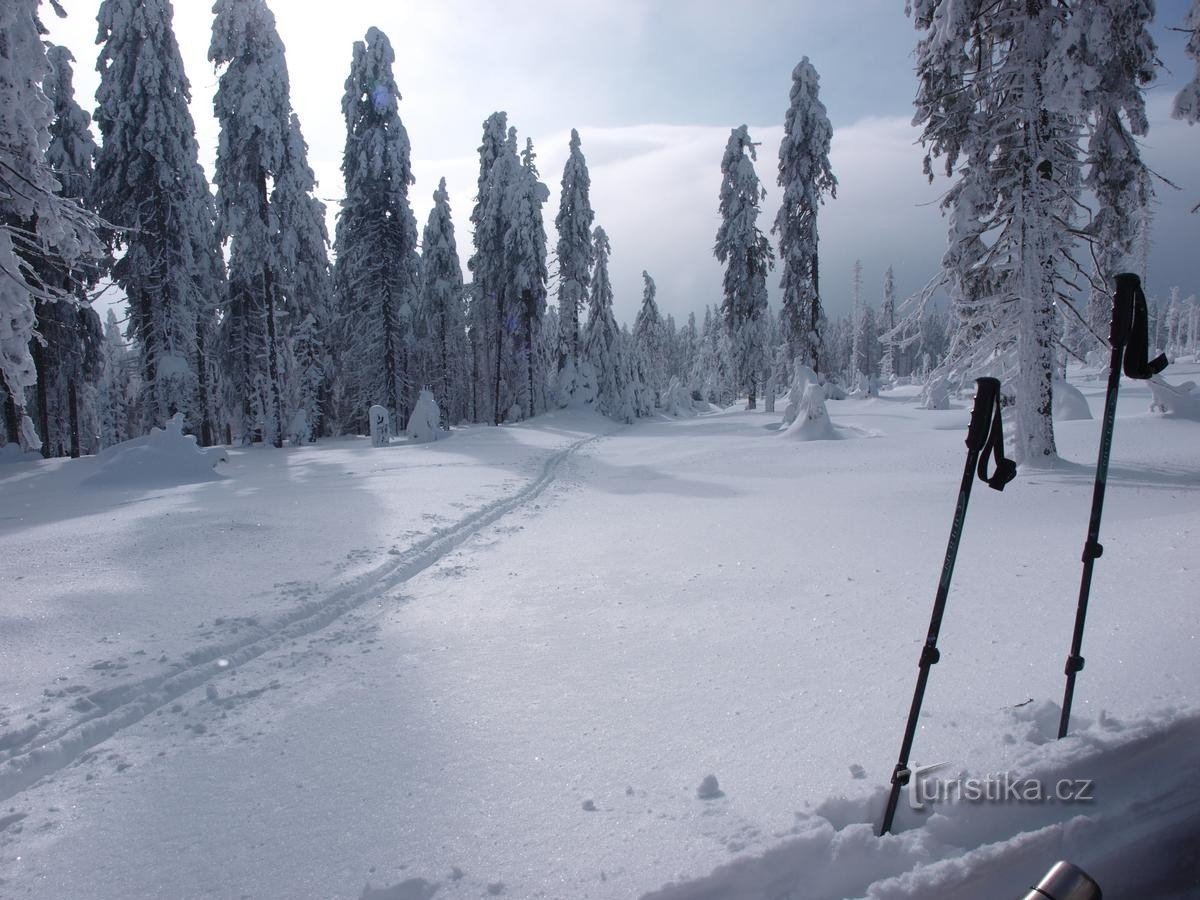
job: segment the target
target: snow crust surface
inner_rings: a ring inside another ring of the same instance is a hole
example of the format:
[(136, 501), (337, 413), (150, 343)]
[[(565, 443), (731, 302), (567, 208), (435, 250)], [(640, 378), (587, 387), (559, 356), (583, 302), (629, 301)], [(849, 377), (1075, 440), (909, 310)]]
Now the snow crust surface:
[[(1071, 736), (1053, 741), (1078, 586), (1104, 392), (1103, 374), (1071, 371), (1095, 419), (1058, 422), (1059, 465), (1022, 475), (1003, 492), (974, 491), (912, 759), (947, 780), (1006, 772), (1043, 781), (1090, 779), (1095, 800), (1084, 803), (932, 803), (920, 812), (901, 802), (895, 835), (874, 836), (909, 704), (963, 464), (968, 404), (920, 410), (919, 385), (825, 405), (848, 440), (794, 443), (780, 432), (780, 416), (741, 409), (622, 426), (575, 408), (511, 427), (455, 429), (451, 441), (371, 447), (367, 438), (283, 448), (228, 449), (223, 479), (170, 486), (129, 478), (104, 491), (80, 490), (106, 459), (15, 461), (0, 469), (0, 551), (12, 575), (0, 598), (0, 895), (16, 897), (246, 896), (311, 897), (1014, 898), (1063, 857), (1087, 868), (1111, 896), (1188, 897), (1200, 890), (1194, 849), (1200, 839), (1200, 713), (1196, 591), (1200, 424), (1151, 412), (1149, 386), (1123, 381), (1101, 537)], [(1171, 382), (1197, 377), (1196, 368), (1171, 367)]]

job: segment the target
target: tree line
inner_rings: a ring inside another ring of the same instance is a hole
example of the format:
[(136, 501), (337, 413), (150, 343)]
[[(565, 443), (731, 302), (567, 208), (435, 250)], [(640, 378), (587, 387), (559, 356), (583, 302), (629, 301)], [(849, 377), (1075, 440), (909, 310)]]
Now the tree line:
[[(942, 201), (951, 228), (939, 273), (919, 295), (898, 303), (890, 268), (877, 307), (865, 300), (860, 266), (853, 275), (851, 315), (830, 321), (822, 303), (817, 220), (820, 206), (838, 194), (828, 154), (833, 130), (808, 58), (794, 69), (776, 175), (783, 201), (767, 236), (757, 222), (765, 191), (755, 171), (758, 147), (745, 125), (733, 129), (721, 158), (720, 223), (712, 250), (724, 269), (720, 302), (680, 326), (659, 312), (650, 274), (633, 329), (616, 323), (608, 265), (614, 248), (590, 205), (590, 177), (579, 134), (572, 129), (555, 223), (558, 238), (551, 260), (543, 216), (549, 197), (533, 146), (497, 111), (484, 121), (465, 274), (444, 178), (421, 231), (412, 210), (411, 144), (401, 118), (392, 44), (377, 27), (354, 45), (343, 97), (345, 190), (331, 241), (290, 88), (284, 48), (265, 0), (216, 0), (209, 57), (219, 77), (213, 108), (221, 131), (211, 186), (199, 163), (189, 89), (166, 0), (103, 0), (98, 12), (99, 82), (94, 119), (74, 101), (70, 51), (44, 42), (39, 0), (9, 0), (1, 11), (0, 108), (21, 111), (0, 117), (0, 395), (4, 441), (51, 455), (80, 455), (144, 433), (178, 413), (201, 443), (265, 441), (276, 446), (366, 430), (368, 407), (383, 404), (401, 430), (422, 388), (434, 393), (446, 424), (515, 422), (572, 402), (586, 402), (622, 421), (696, 402), (771, 401), (797, 362), (846, 385), (931, 374), (965, 384), (979, 373), (1002, 376), (1017, 404), (1017, 455), (1032, 463), (1054, 456), (1051, 404), (1054, 374), (1068, 355), (1083, 358), (1103, 343), (1112, 277), (1146, 246), (1154, 185), (1136, 142), (1147, 130), (1143, 90), (1156, 73), (1150, 0), (914, 0), (909, 12), (918, 30), (916, 108), (929, 178), (941, 167), (952, 182)], [(1196, 345), (1196, 303), (1175, 298), (1158, 318), (1175, 348)], [(130, 309), (124, 336), (112, 312), (101, 326), (91, 294), (106, 279), (123, 291)], [(1194, 123), (1200, 114), (1200, 74), (1176, 98), (1175, 115)], [(1200, 1), (1184, 23), (1199, 70)], [(780, 310), (768, 308), (767, 284), (779, 264)]]

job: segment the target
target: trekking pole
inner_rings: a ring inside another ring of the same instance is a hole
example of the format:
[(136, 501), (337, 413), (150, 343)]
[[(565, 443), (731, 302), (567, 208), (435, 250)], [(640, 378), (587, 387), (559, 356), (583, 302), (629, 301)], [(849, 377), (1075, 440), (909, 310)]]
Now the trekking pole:
[(1082, 555), (1083, 570), (1070, 653), (1065, 666), (1066, 684), (1058, 732), (1059, 740), (1067, 735), (1077, 673), (1084, 668), (1084, 658), (1080, 655), (1095, 560), (1103, 554), (1103, 547), (1098, 541), (1111, 448), (1122, 365), (1127, 376), (1133, 379), (1147, 380), (1167, 366), (1166, 356), (1160, 355), (1148, 363), (1148, 317), (1146, 300), (1137, 275), (1120, 273), (1117, 277), (1110, 331), (1111, 357), (1100, 444), (1088, 532)]
[[(879, 834), (884, 835), (890, 831), (901, 791), (912, 777), (908, 763), (930, 670), (940, 659), (937, 643), (971, 490), (978, 462), (978, 478), (1000, 492), (1016, 475), (1016, 464), (1003, 456), (1003, 428), (1000, 409), (1000, 382), (994, 378), (979, 378), (966, 443), (968, 450), (947, 549), (937, 590), (927, 637), (920, 656), (918, 677), (897, 764), (892, 775), (891, 789)], [(995, 471), (989, 478), (987, 471), (989, 453), (994, 457)]]

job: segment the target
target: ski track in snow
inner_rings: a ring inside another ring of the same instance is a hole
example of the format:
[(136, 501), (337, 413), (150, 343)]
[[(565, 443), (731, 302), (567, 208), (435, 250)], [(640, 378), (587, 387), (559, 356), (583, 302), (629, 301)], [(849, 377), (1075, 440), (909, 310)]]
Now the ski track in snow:
[(553, 483), (562, 464), (581, 449), (609, 435), (601, 433), (580, 439), (546, 457), (536, 478), (518, 490), (492, 502), (428, 536), (372, 570), (341, 585), (318, 601), (308, 603), (243, 632), (243, 638), (204, 645), (185, 654), (185, 667), (86, 695), (94, 710), (49, 732), (36, 726), (6, 734), (5, 759), (0, 768), (0, 802), (6, 802), (43, 779), (64, 769), (86, 752), (188, 692), (279, 647), (322, 630), (346, 614), (395, 589), (445, 558), (487, 527), (539, 497)]

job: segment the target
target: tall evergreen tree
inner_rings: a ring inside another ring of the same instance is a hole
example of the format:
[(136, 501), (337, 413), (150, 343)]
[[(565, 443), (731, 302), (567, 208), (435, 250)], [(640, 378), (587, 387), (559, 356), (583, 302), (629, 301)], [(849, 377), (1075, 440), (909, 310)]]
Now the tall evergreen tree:
[[(1085, 158), (1087, 173), (1083, 184), (1095, 196), (1096, 208), (1091, 222), (1083, 231), (1093, 247), (1094, 277), (1087, 300), (1091, 347), (1106, 346), (1115, 279), (1119, 272), (1130, 271), (1143, 215), (1153, 197), (1151, 173), (1142, 160), (1136, 138), (1147, 134), (1148, 126), (1143, 89), (1155, 77), (1156, 47), (1148, 29), (1154, 15), (1154, 0), (1089, 0), (1074, 5), (1047, 61), (1048, 104), (1071, 116), (1083, 115), (1090, 118)], [(1076, 324), (1080, 316), (1065, 302), (1060, 306)]]
[[(43, 456), (78, 456), (92, 445), (95, 388), (100, 372), (100, 320), (91, 307), (88, 292), (97, 279), (96, 265), (68, 267), (61, 259), (41, 254), (33, 262), (39, 280), (60, 290), (65, 299), (54, 302), (39, 302), (36, 307), (38, 336), (29, 345), (37, 372), (37, 383), (32, 407), (42, 441)], [(59, 196), (78, 204), (90, 190), (96, 147), (90, 128), (90, 117), (74, 100), (72, 56), (64, 46), (47, 45), (46, 53), (50, 68), (42, 88), (53, 109), (46, 160), (59, 182)]]
[(580, 310), (587, 297), (593, 258), (591, 235), (594, 215), (590, 202), (590, 177), (577, 130), (572, 129), (569, 155), (562, 175), (559, 211), (555, 221), (558, 238), (556, 251), (559, 266), (558, 293), (560, 344), (558, 365), (568, 382), (561, 386), (566, 401), (574, 392), (575, 386), (571, 379), (577, 367), (580, 349)]
[(783, 190), (782, 202), (772, 230), (778, 236), (782, 269), (782, 326), (789, 357), (801, 357), (804, 363), (819, 371), (821, 354), (821, 333), (823, 318), (819, 286), (817, 213), (825, 195), (836, 198), (837, 181), (832, 172), (828, 157), (833, 131), (825, 107), (819, 98), (819, 75), (805, 56), (793, 71), (789, 108), (785, 117), (784, 136), (779, 153), (778, 184)]
[(1186, 55), (1195, 62), (1195, 72), (1193, 78), (1184, 85), (1175, 98), (1172, 113), (1174, 117), (1192, 124), (1200, 123), (1200, 0), (1193, 0), (1192, 5), (1180, 29), (1190, 35), (1185, 50)]
[(540, 336), (547, 295), (546, 237), (541, 209), (549, 196), (549, 190), (539, 179), (532, 141), (527, 139), (518, 176), (507, 195), (506, 262), (506, 273), (511, 295), (517, 303), (518, 336), (515, 342), (517, 362), (525, 365), (526, 385), (523, 407), (526, 416), (534, 415), (544, 406), (545, 360), (540, 359)]
[[(1016, 456), (1027, 465), (1048, 465), (1055, 457), (1051, 394), (1057, 329), (1055, 305), (1062, 291), (1064, 271), (1072, 269), (1072, 215), (1079, 189), (1078, 121), (1047, 95), (1045, 62), (1071, 14), (1063, 0), (1004, 0), (1000, 2), (917, 0), (911, 5), (916, 27), (924, 33), (918, 47), (919, 85), (916, 123), (923, 125), (927, 172), (932, 178), (932, 158), (942, 156), (951, 175), (961, 155), (968, 164), (947, 201), (952, 207), (951, 249), (943, 269), (947, 283), (956, 286), (960, 323), (949, 363), (970, 369), (1002, 355), (1016, 390)], [(984, 233), (997, 234), (990, 247), (983, 246)]]
[(282, 446), (285, 428), (281, 370), (282, 343), (278, 332), (285, 309), (277, 237), (280, 224), (271, 205), (270, 188), (279, 179), (290, 134), (289, 80), (282, 43), (276, 30), (274, 17), (263, 0), (217, 0), (209, 58), (221, 72), (214, 107), (221, 129), (214, 180), (217, 187), (219, 235), (229, 243), (229, 294), (223, 315), (225, 363), (242, 441), (249, 444), (260, 421), (265, 435), (276, 447)]
[(856, 259), (853, 270), (851, 292), (852, 309), (851, 324), (851, 347), (849, 377), (853, 388), (862, 374), (868, 374), (869, 366), (866, 356), (866, 327), (863, 291), (863, 269), (861, 261)]
[(646, 385), (649, 391), (653, 407), (660, 407), (667, 384), (667, 356), (668, 348), (666, 332), (656, 301), (656, 284), (647, 271), (643, 271), (644, 288), (642, 305), (637, 316), (633, 334), (635, 351), (643, 367)]
[(764, 366), (762, 318), (767, 308), (766, 275), (773, 266), (774, 258), (769, 242), (757, 225), (760, 204), (765, 195), (753, 167), (757, 147), (751, 140), (747, 129), (745, 125), (732, 130), (721, 162), (722, 182), (720, 192), (720, 221), (713, 253), (725, 267), (722, 314), (731, 338), (734, 354), (733, 364), (737, 390), (748, 390), (748, 409), (755, 409), (758, 386)]
[(627, 423), (633, 421), (635, 413), (621, 333), (613, 312), (613, 294), (608, 271), (611, 248), (607, 235), (602, 227), (596, 226), (592, 241), (595, 257), (589, 296), (589, 316), (584, 335), (584, 357), (593, 374), (596, 387), (596, 404), (599, 411), (608, 417)]
[(115, 313), (111, 308), (107, 312), (101, 348), (102, 364), (97, 401), (99, 445), (101, 449), (112, 446), (133, 437), (131, 408), (134, 398), (132, 380), (137, 361), (123, 340)]
[(883, 298), (880, 313), (880, 340), (883, 350), (880, 362), (880, 377), (885, 381), (891, 381), (896, 374), (896, 348), (897, 340), (894, 333), (897, 323), (896, 314), (894, 268), (890, 265), (885, 272), (883, 283)]
[(460, 422), (469, 415), (468, 396), (465, 390), (470, 373), (466, 364), (464, 288), (446, 182), (443, 177), (433, 195), (434, 203), (423, 233), (422, 248), (420, 310), (425, 329), (430, 361), (427, 365), (429, 386), (449, 422)]
[[(64, 123), (42, 86), (61, 81), (61, 71), (52, 66), (42, 42), (38, 0), (14, 0), (0, 7), (0, 188), (0, 393), (4, 393), (6, 440), (18, 442), (26, 451), (38, 449), (42, 443), (26, 410), (25, 391), (36, 383), (37, 369), (29, 351), (35, 333), (35, 304), (74, 304), (73, 282), (46, 276), (52, 271), (60, 274), (76, 272), (76, 263), (100, 251), (94, 235), (96, 220), (64, 192), (72, 190), (72, 185), (58, 182), (46, 152), (78, 123)], [(52, 135), (51, 126), (63, 126), (57, 135)], [(73, 151), (59, 145), (60, 155)], [(62, 99), (65, 91), (51, 89)]]
[(307, 147), (297, 115), (290, 114), (287, 141), (271, 197), (272, 218), (277, 225), (274, 237), (280, 295), (285, 299), (286, 316), (281, 351), (287, 361), (283, 375), (287, 414), (291, 416), (288, 432), (303, 441), (331, 431), (327, 420), (332, 412), (331, 390), (333, 363), (328, 344), (333, 314), (333, 286), (325, 205), (315, 196), (316, 180), (307, 158)]
[(500, 408), (499, 395), (501, 389), (499, 368), (504, 355), (496, 350), (504, 344), (507, 323), (504, 317), (503, 272), (505, 223), (503, 215), (503, 198), (519, 167), (515, 150), (515, 137), (510, 143), (506, 112), (497, 111), (483, 123), (483, 139), (479, 148), (480, 164), (476, 200), (470, 219), (473, 229), (474, 252), (467, 263), (472, 276), (468, 322), (472, 359), (472, 418), (476, 421), (502, 422), (504, 411)]
[(223, 265), (216, 236), (213, 200), (198, 158), (194, 124), (189, 110), (190, 90), (171, 25), (172, 9), (168, 0), (103, 0), (98, 13), (100, 53), (96, 119), (103, 140), (97, 160), (92, 202), (113, 229), (107, 236), (111, 247), (120, 253), (110, 272), (130, 301), (130, 332), (139, 356), (142, 427), (161, 426), (177, 411), (200, 432), (201, 442), (210, 444), (214, 436), (207, 377), (208, 331), (222, 287)]
[(346, 82), (343, 109), (348, 131), (342, 168), (347, 189), (336, 227), (336, 285), (343, 332), (340, 341), (347, 396), (355, 425), (365, 429), (367, 408), (374, 402), (386, 406), (395, 422), (407, 422), (412, 392), (409, 369), (410, 333), (419, 284), (416, 225), (407, 194), (413, 180), (409, 139), (397, 109), (401, 97), (393, 75), (394, 51), (384, 32), (372, 27), (363, 41), (355, 42), (351, 72)]

